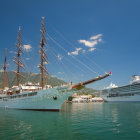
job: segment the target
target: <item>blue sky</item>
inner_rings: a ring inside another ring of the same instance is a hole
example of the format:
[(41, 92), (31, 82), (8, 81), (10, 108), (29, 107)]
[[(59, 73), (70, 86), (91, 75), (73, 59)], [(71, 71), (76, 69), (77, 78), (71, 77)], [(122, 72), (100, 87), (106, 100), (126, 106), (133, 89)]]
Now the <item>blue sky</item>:
[(97, 76), (93, 71), (103, 75), (105, 71), (112, 71), (112, 76), (108, 78), (90, 85), (89, 87), (98, 89), (109, 85), (110, 82), (114, 82), (118, 85), (123, 85), (128, 83), (132, 75), (135, 74), (140, 75), (140, 61), (139, 63), (140, 55), (140, 2), (137, 0), (0, 0), (0, 64), (3, 64), (4, 56), (4, 49), (7, 48), (7, 60), (8, 65), (7, 70), (14, 70), (15, 66), (12, 61), (12, 57), (15, 56), (16, 47), (18, 31), (19, 26), (21, 26), (21, 30), (23, 37), (22, 41), (24, 45), (31, 45), (31, 50), (24, 50), (23, 61), (26, 65), (26, 71), (35, 72), (35, 73), (39, 72), (37, 66), (40, 60), (39, 51), (41, 21), (41, 17), (45, 16), (45, 23), (48, 34), (47, 38), (49, 46), (46, 46), (46, 52), (48, 55), (50, 64), (46, 66), (50, 74), (54, 75), (67, 81), (71, 80), (77, 82), (87, 80)]

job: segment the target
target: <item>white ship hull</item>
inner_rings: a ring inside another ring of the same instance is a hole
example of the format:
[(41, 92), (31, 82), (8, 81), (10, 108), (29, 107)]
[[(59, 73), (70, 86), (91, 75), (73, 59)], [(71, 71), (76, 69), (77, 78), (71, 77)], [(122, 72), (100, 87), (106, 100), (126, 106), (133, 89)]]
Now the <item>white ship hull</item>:
[(105, 100), (103, 101), (114, 102), (140, 102), (140, 83), (135, 83), (133, 84), (132, 84), (124, 86), (118, 87), (107, 89), (105, 89), (101, 91), (101, 97)]
[(110, 102), (140, 102), (140, 95), (135, 95), (133, 96), (118, 97), (110, 97), (110, 98), (106, 96), (100, 96), (105, 100), (103, 101)]
[(16, 95), (8, 95), (3, 98), (1, 96), (0, 101), (0, 107), (15, 109), (28, 110), (32, 110), (49, 111), (59, 111), (61, 108), (63, 104), (68, 98), (71, 95), (76, 91), (70, 89), (67, 87), (55, 87), (57, 88), (52, 88), (44, 90), (42, 90), (34, 92), (24, 92), (19, 94), (15, 96)]

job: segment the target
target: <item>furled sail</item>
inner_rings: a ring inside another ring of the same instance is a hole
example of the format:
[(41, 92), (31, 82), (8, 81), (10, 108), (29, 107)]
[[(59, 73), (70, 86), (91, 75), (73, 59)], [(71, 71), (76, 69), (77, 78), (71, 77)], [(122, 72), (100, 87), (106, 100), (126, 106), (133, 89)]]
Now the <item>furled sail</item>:
[(45, 52), (44, 49), (44, 45), (48, 43), (47, 42), (45, 38), (45, 34), (43, 33), (47, 33), (44, 25), (44, 17), (42, 17), (41, 32), (42, 37), (41, 40), (40, 45), (41, 45), (40, 49), (41, 48), (40, 54), (41, 58), (41, 64), (40, 62), (39, 67), (41, 71), (41, 85), (43, 90), (44, 86), (44, 73), (45, 71), (48, 75), (49, 74), (47, 70), (44, 65), (44, 62), (48, 64), (48, 57)]
[(16, 44), (17, 48), (17, 53), (15, 54), (17, 54), (16, 58), (15, 56), (13, 61), (17, 66), (17, 71), (13, 71), (16, 75), (17, 73), (17, 86), (19, 86), (19, 82), (20, 78), (19, 79), (20, 76), (24, 78), (24, 77), (20, 72), (20, 68), (25, 69), (24, 67), (26, 66), (21, 62), (20, 58), (21, 56), (22, 53), (23, 55), (23, 52), (21, 48), (22, 42), (21, 43), (21, 38), (22, 34), (21, 36), (21, 30), (19, 26), (19, 32), (18, 30), (19, 34), (19, 35), (17, 39), (18, 40), (18, 44)]

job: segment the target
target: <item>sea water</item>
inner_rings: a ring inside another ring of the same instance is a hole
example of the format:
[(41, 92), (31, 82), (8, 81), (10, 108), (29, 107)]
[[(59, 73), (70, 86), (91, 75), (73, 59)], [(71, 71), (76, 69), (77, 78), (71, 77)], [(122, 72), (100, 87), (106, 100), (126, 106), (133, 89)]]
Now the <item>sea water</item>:
[(22, 110), (2, 109), (0, 107), (0, 140), (22, 140), (26, 139), (37, 140), (41, 139), (52, 140), (140, 140), (140, 103), (65, 103), (62, 108), (62, 112), (51, 112), (29, 111)]

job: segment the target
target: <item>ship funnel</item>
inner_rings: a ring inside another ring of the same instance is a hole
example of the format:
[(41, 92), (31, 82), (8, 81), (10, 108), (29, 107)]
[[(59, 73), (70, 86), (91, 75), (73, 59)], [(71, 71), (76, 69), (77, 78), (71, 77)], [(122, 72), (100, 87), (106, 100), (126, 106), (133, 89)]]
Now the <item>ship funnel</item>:
[(133, 75), (132, 78), (132, 80), (139, 80), (139, 76), (137, 75)]
[(130, 82), (131, 84), (135, 83), (139, 83), (140, 81), (140, 79), (138, 75), (133, 75), (131, 81)]

